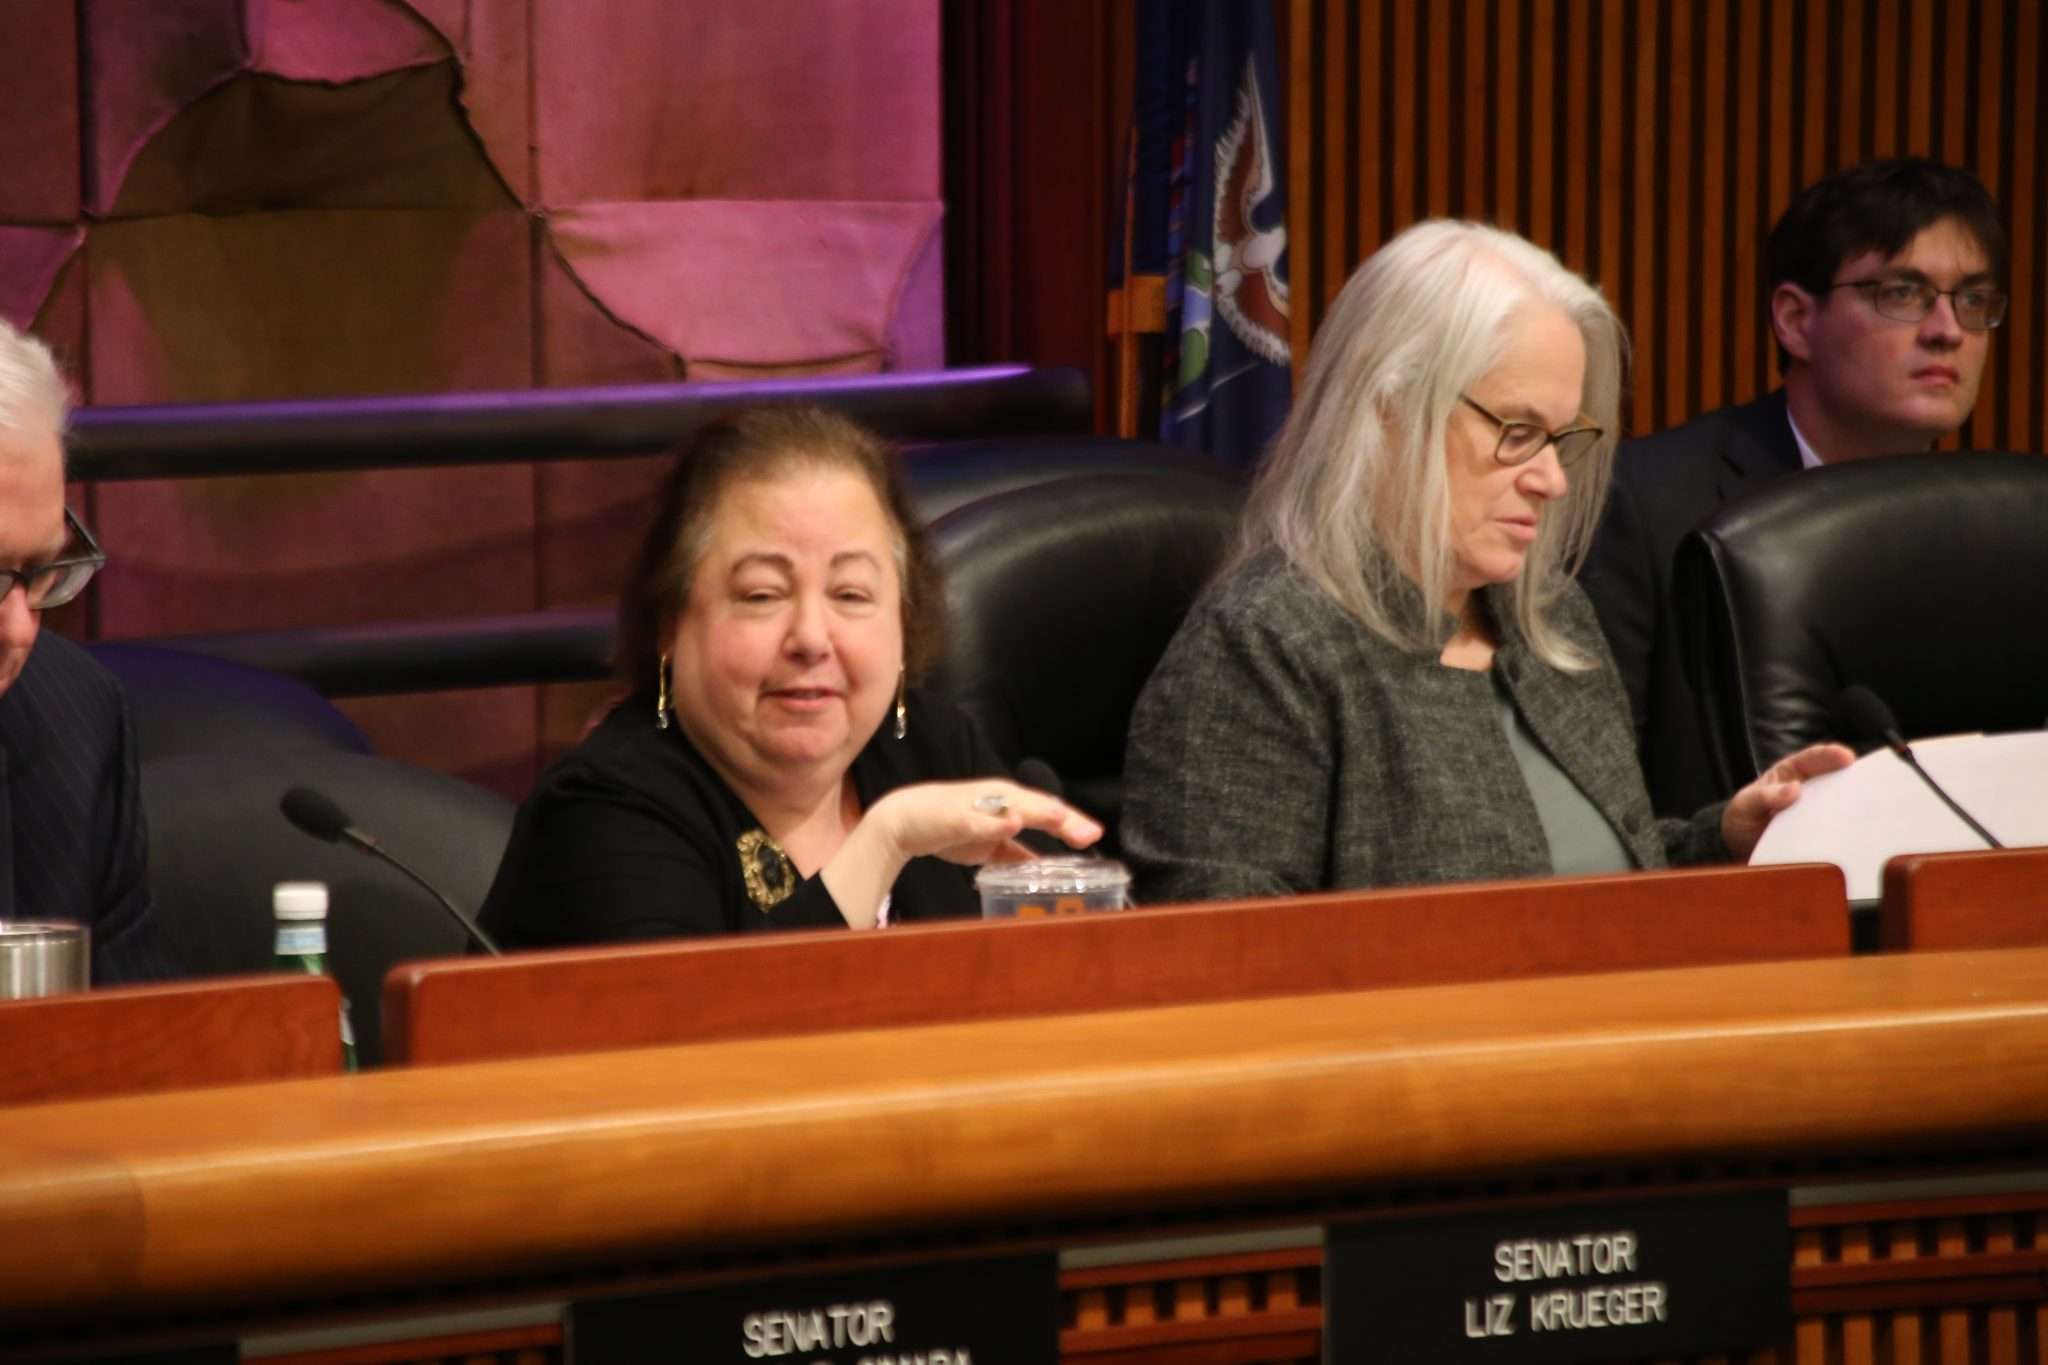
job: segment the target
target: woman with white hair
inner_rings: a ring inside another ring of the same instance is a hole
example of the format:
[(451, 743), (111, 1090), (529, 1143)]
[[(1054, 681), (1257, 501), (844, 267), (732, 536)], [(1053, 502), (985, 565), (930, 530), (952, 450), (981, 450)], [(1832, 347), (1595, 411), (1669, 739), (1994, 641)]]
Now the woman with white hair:
[(1187, 618), (1137, 704), (1130, 735), (1123, 845), (1147, 901), (1174, 901), (1393, 884), (1619, 870), (1748, 856), (1771, 816), (1797, 798), (1800, 781), (1851, 761), (1841, 745), (1816, 746), (1784, 760), (1733, 798), (1684, 821), (1652, 818), (1623, 693), (1588, 601), (1572, 581), (1609, 483), (1625, 363), (1623, 330), (1599, 292), (1527, 240), (1483, 225), (1434, 220), (1408, 229), (1365, 262), (1342, 290), (1315, 342), (1299, 398), (1251, 494), (1240, 551)]

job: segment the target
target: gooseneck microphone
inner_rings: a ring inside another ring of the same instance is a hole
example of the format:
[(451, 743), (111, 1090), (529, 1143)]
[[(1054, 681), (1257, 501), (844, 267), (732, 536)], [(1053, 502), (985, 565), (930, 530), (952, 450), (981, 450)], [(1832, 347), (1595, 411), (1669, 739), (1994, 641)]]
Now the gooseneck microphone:
[(299, 830), (325, 842), (345, 843), (392, 866), (429, 894), (459, 924), (470, 939), (492, 955), (501, 955), (501, 950), (485, 932), (459, 910), (450, 898), (418, 872), (382, 847), (374, 836), (354, 826), (346, 813), (328, 796), (312, 788), (300, 786), (286, 791), (279, 802), (281, 812)]
[(1028, 757), (1019, 761), (1015, 770), (1015, 779), (1019, 785), (1043, 792), (1058, 798), (1064, 798), (1063, 784), (1051, 766), (1044, 761), (1033, 757)]
[[(1020, 785), (1061, 799), (1065, 798), (1063, 783), (1053, 768), (1043, 760), (1033, 757), (1025, 757), (1014, 766), (1014, 780)], [(1028, 829), (1019, 833), (1018, 841), (1041, 857), (1055, 857), (1069, 854), (1071, 850), (1055, 836)]]
[(1868, 687), (1857, 684), (1842, 690), (1837, 702), (1837, 714), (1855, 734), (1862, 737), (1882, 739), (1888, 748), (1958, 817), (1992, 849), (2005, 847), (1952, 798), (1921, 766), (1904, 737), (1890, 707)]

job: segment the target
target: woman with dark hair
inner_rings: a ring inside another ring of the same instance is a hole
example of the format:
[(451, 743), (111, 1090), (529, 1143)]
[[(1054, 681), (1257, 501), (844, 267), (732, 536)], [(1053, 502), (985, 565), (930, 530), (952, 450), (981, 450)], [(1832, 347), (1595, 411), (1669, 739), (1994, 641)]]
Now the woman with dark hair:
[(1014, 836), (1031, 827), (1082, 847), (1100, 837), (1097, 824), (1055, 798), (1014, 784), (964, 714), (908, 684), (937, 653), (945, 606), (934, 555), (908, 501), (895, 452), (857, 424), (814, 408), (759, 411), (708, 427), (681, 453), (621, 600), (618, 657), (629, 696), (545, 776), (523, 807), (479, 922), (508, 946), (538, 946), (764, 929), (880, 924), (977, 912), (971, 865), (1028, 856)]

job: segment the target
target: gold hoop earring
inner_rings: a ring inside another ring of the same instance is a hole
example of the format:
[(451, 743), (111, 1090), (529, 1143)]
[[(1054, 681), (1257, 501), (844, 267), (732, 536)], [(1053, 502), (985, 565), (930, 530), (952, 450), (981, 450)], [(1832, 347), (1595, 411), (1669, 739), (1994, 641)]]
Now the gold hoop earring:
[(896, 739), (901, 740), (907, 735), (907, 711), (906, 704), (907, 670), (899, 670), (899, 686), (894, 710), (895, 718), (894, 734)]
[(670, 725), (669, 711), (670, 707), (669, 694), (669, 656), (663, 653), (659, 658), (657, 668), (658, 690), (656, 714), (657, 729), (666, 730)]

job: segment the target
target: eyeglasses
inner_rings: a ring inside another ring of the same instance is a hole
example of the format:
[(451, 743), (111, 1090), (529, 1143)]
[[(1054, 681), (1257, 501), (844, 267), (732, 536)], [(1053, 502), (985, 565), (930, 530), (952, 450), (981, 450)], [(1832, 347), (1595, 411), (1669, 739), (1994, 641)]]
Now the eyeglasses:
[(1501, 429), (1492, 457), (1501, 465), (1510, 467), (1519, 466), (1536, 458), (1546, 446), (1555, 446), (1560, 466), (1569, 468), (1593, 449), (1604, 434), (1601, 428), (1589, 426), (1553, 432), (1534, 424), (1503, 419), (1462, 393), (1462, 401)]
[(1964, 286), (1951, 290), (1942, 290), (1923, 280), (1899, 279), (1866, 279), (1830, 284), (1823, 292), (1844, 288), (1862, 290), (1880, 316), (1907, 323), (1917, 323), (1925, 319), (1932, 310), (1938, 297), (1949, 296), (1957, 323), (1968, 331), (1985, 331), (1997, 327), (2002, 321), (2008, 305), (2008, 295), (1996, 288), (1982, 285)]
[(63, 556), (46, 564), (26, 566), (18, 569), (0, 569), (0, 599), (11, 593), (17, 584), (25, 588), (28, 606), (35, 610), (58, 607), (75, 600), (106, 561), (106, 556), (90, 532), (67, 507), (64, 519), (72, 537)]

